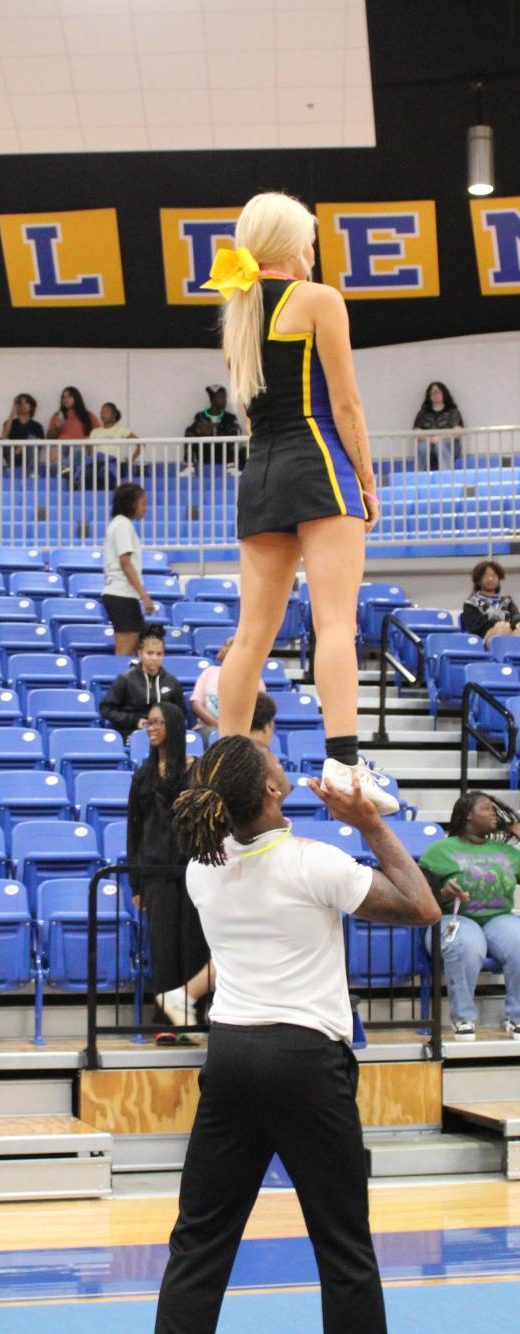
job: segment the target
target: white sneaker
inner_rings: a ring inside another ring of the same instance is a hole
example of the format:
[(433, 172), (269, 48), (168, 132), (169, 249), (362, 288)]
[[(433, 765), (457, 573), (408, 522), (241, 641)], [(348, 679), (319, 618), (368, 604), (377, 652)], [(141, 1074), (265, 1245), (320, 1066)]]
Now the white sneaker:
[(515, 1040), (520, 1041), (520, 1023), (506, 1018), (504, 1022), (503, 1027), (506, 1033)]
[(455, 1021), (452, 1025), (455, 1039), (461, 1041), (472, 1041), (476, 1039), (475, 1023), (468, 1021)]
[(399, 810), (399, 804), (395, 797), (384, 790), (385, 783), (389, 782), (387, 776), (369, 768), (364, 760), (359, 760), (356, 766), (348, 766), (333, 758), (327, 758), (324, 763), (322, 774), (321, 787), (325, 786), (324, 779), (328, 780), (334, 787), (348, 795), (352, 795), (353, 789), (352, 777), (354, 773), (358, 776), (363, 796), (372, 801), (382, 816), (394, 814)]
[(182, 478), (193, 476), (195, 475), (195, 467), (191, 465), (188, 465), (179, 471), (179, 477)]
[(176, 1028), (196, 1025), (196, 1004), (183, 987), (157, 995), (155, 999), (157, 1003)]

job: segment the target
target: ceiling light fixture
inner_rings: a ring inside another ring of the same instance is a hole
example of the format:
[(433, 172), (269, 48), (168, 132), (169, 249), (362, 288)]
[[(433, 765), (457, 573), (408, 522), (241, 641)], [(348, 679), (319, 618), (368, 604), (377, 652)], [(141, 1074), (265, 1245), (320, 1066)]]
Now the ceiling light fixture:
[(494, 153), (493, 130), (491, 126), (482, 123), (482, 96), (483, 80), (478, 80), (472, 85), (475, 94), (476, 108), (476, 123), (468, 128), (467, 137), (468, 193), (474, 196), (481, 197), (493, 194), (495, 184), (494, 177)]

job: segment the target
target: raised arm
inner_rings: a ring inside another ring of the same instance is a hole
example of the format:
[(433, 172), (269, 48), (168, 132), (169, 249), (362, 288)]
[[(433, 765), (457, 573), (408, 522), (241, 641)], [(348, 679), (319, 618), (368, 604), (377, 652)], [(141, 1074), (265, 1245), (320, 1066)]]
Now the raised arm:
[(362, 796), (358, 780), (355, 775), (353, 796), (347, 796), (328, 784), (324, 792), (315, 780), (311, 780), (310, 785), (315, 793), (324, 801), (332, 817), (358, 828), (379, 862), (380, 869), (374, 870), (371, 887), (362, 903), (353, 915), (381, 923), (429, 926), (440, 919), (441, 911), (422, 872), (399, 840), (381, 818), (373, 804)]

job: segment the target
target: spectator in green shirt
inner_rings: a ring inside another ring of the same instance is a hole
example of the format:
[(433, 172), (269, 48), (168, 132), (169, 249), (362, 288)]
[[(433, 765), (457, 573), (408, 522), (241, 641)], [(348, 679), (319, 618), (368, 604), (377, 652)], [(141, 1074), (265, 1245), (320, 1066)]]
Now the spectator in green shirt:
[[(453, 809), (447, 837), (431, 844), (419, 863), (439, 889), (443, 916), (441, 923), (441, 946), (452, 1023), (456, 1039), (474, 1041), (476, 1020), (475, 989), (484, 960), (488, 955), (499, 962), (503, 970), (506, 992), (504, 1028), (515, 1039), (520, 1041), (520, 918), (513, 913), (516, 884), (520, 879), (520, 847), (510, 840), (520, 840), (520, 823), (511, 812), (507, 822), (494, 801), (483, 792), (473, 791), (457, 800)], [(430, 948), (428, 932), (425, 945)]]

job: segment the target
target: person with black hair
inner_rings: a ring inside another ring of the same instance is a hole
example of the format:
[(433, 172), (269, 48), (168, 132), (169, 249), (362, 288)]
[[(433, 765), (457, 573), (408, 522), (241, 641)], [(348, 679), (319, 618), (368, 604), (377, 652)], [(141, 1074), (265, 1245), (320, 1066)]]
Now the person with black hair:
[[(121, 447), (110, 442), (126, 440), (137, 440), (136, 435), (123, 423), (121, 412), (115, 403), (108, 401), (103, 403), (100, 410), (101, 425), (90, 432), (90, 439), (95, 441), (94, 450), (94, 457), (98, 457), (99, 461), (103, 464), (107, 455), (112, 463), (121, 457)], [(128, 469), (128, 463), (136, 463), (140, 457), (141, 447), (139, 443), (134, 449), (131, 455), (124, 455), (123, 468)]]
[(495, 560), (482, 560), (474, 568), (471, 575), (473, 587), (472, 593), (464, 601), (462, 613), (462, 629), (469, 633), (482, 637), (487, 649), (491, 640), (496, 635), (520, 635), (520, 611), (510, 595), (501, 593), (501, 584), (505, 578), (505, 572), (501, 564)]
[(269, 747), (273, 739), (274, 727), (274, 722), (277, 710), (274, 698), (266, 692), (259, 692), (256, 703), (251, 726), (250, 737), (259, 744)]
[(148, 615), (153, 613), (155, 604), (144, 588), (142, 581), (142, 547), (132, 520), (141, 520), (146, 512), (146, 495), (142, 487), (135, 483), (126, 482), (120, 485), (114, 492), (112, 506), (112, 518), (107, 529), (104, 546), (104, 568), (105, 578), (102, 600), (115, 632), (115, 654), (120, 655), (130, 655), (136, 652), (139, 633), (144, 625), (140, 602)]
[[(149, 757), (133, 776), (129, 797), (127, 832), (127, 860), (131, 867), (129, 877), (134, 896), (145, 909), (148, 917), (153, 988), (157, 1003), (173, 1024), (195, 1023), (195, 1001), (212, 988), (211, 976), (208, 971), (210, 957), (197, 912), (186, 893), (185, 880), (185, 861), (180, 853), (172, 821), (172, 805), (188, 781), (184, 715), (176, 705), (162, 702), (151, 707), (147, 720), (151, 751)], [(186, 995), (182, 988), (187, 984)]]
[(165, 648), (164, 643), (165, 636), (164, 627), (159, 624), (148, 623), (139, 631), (137, 651), (138, 664), (134, 665), (114, 679), (100, 704), (100, 713), (105, 722), (121, 733), (125, 741), (135, 729), (146, 728), (150, 707), (155, 703), (167, 702), (176, 705), (185, 716), (185, 704), (182, 688), (176, 677), (164, 669)]
[[(42, 424), (35, 419), (34, 415), (37, 405), (36, 399), (30, 393), (19, 393), (14, 399), (8, 418), (3, 422), (2, 433), (3, 439), (13, 442), (11, 447), (3, 446), (3, 456), (4, 464), (17, 467), (22, 465), (24, 450), (24, 442), (35, 440), (43, 440), (44, 432)], [(32, 472), (34, 464), (34, 447), (29, 447), (25, 451), (27, 473)]]
[(216, 971), (216, 989), (210, 1015), (208, 1057), (181, 1183), (178, 1219), (170, 1239), (170, 1254), (159, 1297), (155, 1334), (213, 1334), (239, 1240), (274, 1151), (278, 1152), (292, 1180), (301, 1203), (320, 1272), (324, 1327), (328, 1334), (384, 1334), (386, 1326), (381, 1284), (369, 1229), (366, 1166), (356, 1101), (357, 1065), (352, 1050), (352, 1018), (345, 966), (342, 912), (349, 912), (374, 921), (426, 925), (441, 915), (423, 875), (362, 791), (356, 774), (351, 796), (309, 780), (333, 816), (360, 829), (382, 869), (362, 867), (338, 848), (294, 836), (281, 808), (291, 786), (276, 756), (245, 737), (233, 735), (216, 742), (194, 766), (190, 788), (182, 792), (174, 804), (174, 823), (179, 849), (188, 858), (187, 890), (198, 912)]
[[(209, 407), (197, 412), (193, 419), (185, 429), (185, 438), (235, 437), (245, 434), (236, 415), (227, 409), (227, 391), (224, 385), (214, 384), (205, 387), (209, 400)], [(235, 461), (235, 445), (223, 445), (219, 443), (202, 453), (203, 461), (209, 464), (213, 458), (216, 465), (222, 464), (225, 453), (228, 472), (234, 473), (244, 466), (247, 450), (247, 445), (237, 446), (237, 455)], [(189, 453), (185, 457), (185, 466), (180, 476), (193, 476), (198, 459), (198, 451), (189, 458)]]
[[(460, 454), (460, 445), (456, 439), (464, 425), (462, 417), (450, 391), (444, 383), (436, 381), (429, 384), (426, 389), (421, 407), (414, 420), (414, 429), (418, 429), (427, 437), (418, 439), (418, 471), (451, 470)], [(451, 428), (460, 428), (453, 431), (453, 437), (439, 436), (437, 433)]]
[[(500, 963), (503, 969), (506, 992), (504, 1029), (513, 1038), (520, 1041), (520, 918), (513, 913), (516, 886), (520, 879), (520, 820), (517, 814), (481, 791), (471, 791), (457, 800), (453, 808), (447, 837), (431, 843), (419, 863), (438, 889), (443, 915), (441, 926), (441, 944), (452, 1025), (456, 1040), (471, 1041), (475, 1039), (477, 1012), (475, 1001), (475, 989), (484, 960), (488, 954)], [(425, 943), (431, 948), (428, 932)]]

